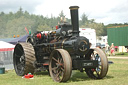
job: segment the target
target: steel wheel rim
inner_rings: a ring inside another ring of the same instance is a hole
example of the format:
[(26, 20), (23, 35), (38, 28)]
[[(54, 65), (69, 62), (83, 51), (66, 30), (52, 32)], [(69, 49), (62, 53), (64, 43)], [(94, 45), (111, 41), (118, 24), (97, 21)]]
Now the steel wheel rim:
[(100, 49), (98, 48), (93, 48), (95, 49), (91, 49), (91, 51), (90, 51), (88, 56), (87, 57), (88, 60), (98, 60), (98, 65), (95, 69), (91, 69), (89, 68), (85, 69), (86, 72), (89, 77), (95, 79), (101, 79), (106, 76), (106, 75), (108, 71), (108, 61), (107, 57), (104, 52)]
[(51, 55), (50, 57), (50, 61), (49, 68), (50, 74), (53, 80), (57, 82), (66, 82), (68, 79), (69, 81), (69, 79), (71, 75), (72, 67), (71, 58), (69, 54), (66, 50), (62, 49), (56, 49), (58, 50), (54, 50)]
[[(25, 66), (25, 54), (24, 54), (24, 51), (21, 45), (18, 45), (16, 46), (16, 50), (15, 51), (17, 51), (17, 52), (14, 52), (14, 58), (13, 61), (14, 61), (14, 68), (15, 68), (17, 74), (23, 74), (24, 71), (24, 66)], [(19, 53), (19, 52), (21, 52)], [(17, 52), (18, 52), (18, 53)], [(17, 53), (17, 54), (16, 53)]]

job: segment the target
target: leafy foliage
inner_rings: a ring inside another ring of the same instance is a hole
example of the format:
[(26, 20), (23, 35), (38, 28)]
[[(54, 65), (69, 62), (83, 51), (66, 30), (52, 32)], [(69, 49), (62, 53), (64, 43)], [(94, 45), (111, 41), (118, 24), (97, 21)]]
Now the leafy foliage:
[(6, 14), (3, 12), (0, 13), (0, 38), (10, 38), (14, 36), (12, 35), (19, 35), (21, 36), (27, 34), (26, 30), (25, 32), (25, 27), (29, 30), (33, 31), (31, 32), (33, 33), (37, 31), (45, 31), (43, 30), (47, 31), (55, 29), (55, 27), (58, 23), (60, 20), (60, 18), (64, 16), (63, 10), (61, 13), (60, 13), (58, 17), (53, 17), (51, 14), (51, 18), (45, 17), (42, 15), (42, 16), (30, 14), (26, 11), (24, 12), (21, 7), (16, 13), (9, 12), (11, 13), (7, 14)]
[[(7, 14), (6, 14), (3, 12), (0, 13), (0, 38), (10, 38), (14, 36), (12, 35), (19, 35), (21, 36), (26, 34), (27, 32), (25, 31), (25, 27), (29, 30), (33, 31), (31, 32), (33, 33), (37, 31), (47, 31), (55, 29), (55, 26), (59, 24), (62, 16), (63, 20), (65, 17), (64, 13), (63, 12), (62, 10), (59, 15), (57, 16), (59, 17), (53, 17), (55, 16), (51, 15), (51, 18), (45, 17), (42, 15), (38, 15), (30, 14), (26, 11), (22, 11), (24, 10), (20, 7), (18, 11), (15, 13), (10, 12)], [(127, 25), (128, 23), (120, 24), (109, 24), (108, 26), (104, 26), (104, 24), (102, 23), (97, 23), (96, 24), (95, 19), (93, 19), (89, 20), (87, 15), (84, 12), (82, 16), (81, 15), (81, 20), (79, 22), (80, 27), (85, 28), (92, 28), (96, 30), (96, 34), (99, 36), (103, 35), (107, 35), (107, 30), (106, 32), (107, 27), (112, 26), (123, 25)], [(68, 22), (71, 22), (71, 20), (66, 18), (67, 23)]]

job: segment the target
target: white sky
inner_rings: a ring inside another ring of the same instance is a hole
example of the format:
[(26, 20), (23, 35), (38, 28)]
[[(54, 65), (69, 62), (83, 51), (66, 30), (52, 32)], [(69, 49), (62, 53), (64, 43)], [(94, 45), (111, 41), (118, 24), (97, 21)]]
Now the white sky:
[(6, 13), (11, 12), (9, 11), (16, 12), (21, 6), (25, 12), (25, 10), (28, 11), (30, 13), (40, 15), (46, 16), (50, 17), (51, 15), (51, 14), (56, 17), (57, 16), (59, 15), (62, 9), (67, 18), (70, 18), (70, 12), (69, 7), (75, 5), (79, 6), (79, 18), (84, 12), (88, 17), (90, 19), (95, 19), (96, 22), (100, 22), (105, 24), (116, 23), (123, 23), (128, 22), (128, 17), (127, 19), (128, 11), (128, 0), (0, 0), (0, 12), (2, 12), (2, 11)]

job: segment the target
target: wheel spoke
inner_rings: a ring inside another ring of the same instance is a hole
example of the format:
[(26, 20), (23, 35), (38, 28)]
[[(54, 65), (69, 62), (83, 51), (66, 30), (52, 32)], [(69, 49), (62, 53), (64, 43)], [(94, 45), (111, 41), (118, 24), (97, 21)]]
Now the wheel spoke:
[(58, 60), (53, 57), (51, 58), (58, 63), (55, 64), (58, 65), (58, 64), (62, 66), (63, 67), (65, 66), (63, 64), (59, 62), (59, 58)]
[(100, 72), (96, 71), (97, 76), (99, 77), (99, 73)]
[(61, 72), (60, 70), (56, 75), (56, 77), (60, 77), (59, 76)]
[(53, 57), (51, 58), (58, 63), (59, 63), (58, 60)]
[(99, 67), (100, 71), (102, 67), (100, 65)]
[(18, 65), (17, 63), (17, 69), (20, 70), (21, 70), (22, 66), (20, 62)]
[(19, 63), (18, 62), (17, 67), (20, 67), (21, 64)]
[(58, 58), (57, 62), (58, 60), (58, 63), (60, 63), (60, 59)]
[(24, 62), (23, 60), (21, 63), (21, 64), (23, 67), (25, 63)]
[(25, 67), (21, 67), (20, 72), (21, 74), (23, 72), (24, 68)]
[(21, 57), (21, 59), (25, 61), (25, 56), (24, 53)]
[(52, 70), (57, 70), (57, 67), (53, 67), (55, 68), (52, 68)]
[(59, 64), (62, 65), (60, 66), (64, 68), (64, 64), (62, 59), (63, 58), (59, 59)]
[(62, 63), (62, 57), (60, 60), (60, 63)]
[(64, 73), (64, 68), (61, 67), (61, 69)]
[(57, 80), (61, 80), (63, 76), (64, 73), (63, 72), (61, 69), (59, 69), (57, 75), (56, 73), (56, 78)]
[(60, 73), (61, 72), (57, 72), (55, 76), (56, 80), (60, 81), (58, 80), (60, 80), (60, 75), (59, 77)]

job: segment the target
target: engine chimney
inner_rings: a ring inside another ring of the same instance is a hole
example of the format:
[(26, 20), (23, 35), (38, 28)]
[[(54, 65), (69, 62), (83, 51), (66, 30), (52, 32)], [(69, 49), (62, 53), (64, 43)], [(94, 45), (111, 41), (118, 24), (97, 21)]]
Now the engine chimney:
[(76, 6), (70, 6), (69, 8), (70, 10), (71, 16), (72, 28), (73, 26), (72, 30), (73, 36), (79, 36), (79, 23), (78, 12), (78, 8), (80, 7)]

